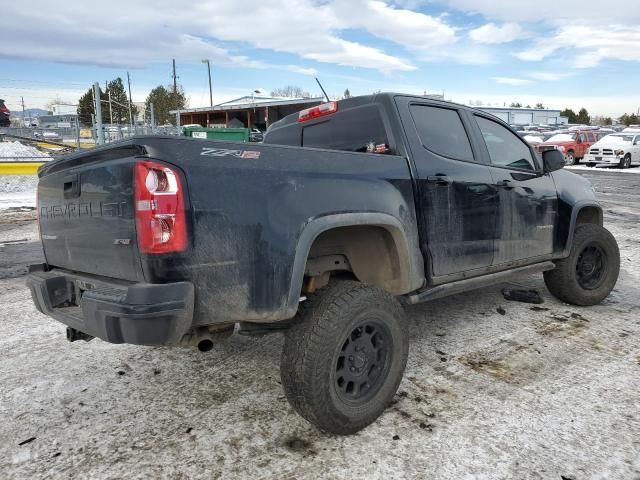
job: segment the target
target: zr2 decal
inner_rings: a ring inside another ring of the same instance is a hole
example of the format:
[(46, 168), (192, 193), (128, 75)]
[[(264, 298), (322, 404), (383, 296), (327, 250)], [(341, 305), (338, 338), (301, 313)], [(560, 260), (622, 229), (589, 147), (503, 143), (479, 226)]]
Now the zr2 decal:
[(213, 148), (203, 147), (200, 155), (207, 156), (221, 157), (230, 156), (238, 158), (249, 159), (256, 159), (260, 158), (261, 151), (241, 150), (236, 150)]

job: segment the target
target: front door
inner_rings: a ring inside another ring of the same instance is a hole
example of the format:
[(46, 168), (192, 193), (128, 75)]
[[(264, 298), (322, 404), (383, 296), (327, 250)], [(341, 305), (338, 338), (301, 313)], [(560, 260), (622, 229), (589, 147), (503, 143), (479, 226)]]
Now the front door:
[(557, 195), (554, 181), (549, 174), (545, 174), (528, 144), (505, 126), (485, 116), (474, 114), (475, 122), (486, 147), (486, 151), (491, 165), (490, 169), (498, 199), (498, 214), (496, 220), (496, 251), (493, 262), (496, 266), (522, 260), (553, 254), (554, 227), (557, 205)]
[(422, 215), (419, 223), (422, 252), (428, 264), (426, 268), (433, 277), (441, 277), (490, 266), (493, 262), (494, 248), (495, 217), (497, 213), (497, 200), (488, 165), (482, 162), (472, 146), (458, 109), (453, 106), (421, 101), (405, 97), (396, 97), (416, 170), (417, 193), (417, 209)]

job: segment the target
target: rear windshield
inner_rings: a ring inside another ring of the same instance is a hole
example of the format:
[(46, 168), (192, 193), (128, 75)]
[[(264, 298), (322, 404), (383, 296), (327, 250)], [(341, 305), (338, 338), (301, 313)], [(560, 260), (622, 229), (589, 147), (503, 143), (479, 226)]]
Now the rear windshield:
[(302, 135), (302, 146), (361, 152), (366, 152), (369, 147), (389, 143), (382, 119), (378, 108), (374, 104), (350, 109), (338, 113), (324, 122), (303, 126)]

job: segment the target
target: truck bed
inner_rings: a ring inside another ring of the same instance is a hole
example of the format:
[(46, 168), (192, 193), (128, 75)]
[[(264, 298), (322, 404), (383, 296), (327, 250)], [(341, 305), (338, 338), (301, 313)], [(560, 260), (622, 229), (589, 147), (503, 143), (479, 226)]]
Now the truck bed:
[[(50, 163), (41, 169), (38, 204), (45, 257), (49, 266), (102, 277), (155, 284), (188, 281), (195, 285), (195, 305), (194, 326), (242, 320), (271, 321), (288, 318), (296, 313), (301, 279), (294, 279), (294, 263), (299, 239), (306, 224), (324, 215), (354, 212), (380, 213), (394, 217), (406, 227), (417, 244), (416, 219), (411, 177), (406, 159), (398, 156), (347, 152), (310, 148), (211, 141), (178, 137), (147, 136), (133, 138), (88, 152), (72, 155)], [(141, 254), (137, 246), (133, 184), (133, 166), (138, 159), (154, 159), (176, 167), (185, 184), (189, 243), (186, 251), (167, 255)]]

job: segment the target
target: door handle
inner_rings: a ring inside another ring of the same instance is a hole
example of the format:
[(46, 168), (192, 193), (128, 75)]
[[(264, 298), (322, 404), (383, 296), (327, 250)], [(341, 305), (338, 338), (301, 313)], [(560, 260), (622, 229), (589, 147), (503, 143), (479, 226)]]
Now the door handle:
[(515, 186), (510, 180), (504, 179), (506, 180), (502, 180), (497, 183), (498, 186), (509, 190), (514, 188)]
[(432, 183), (443, 186), (449, 185), (453, 182), (452, 181), (451, 177), (445, 175), (439, 174), (438, 174), (431, 176), (427, 176), (427, 182)]

